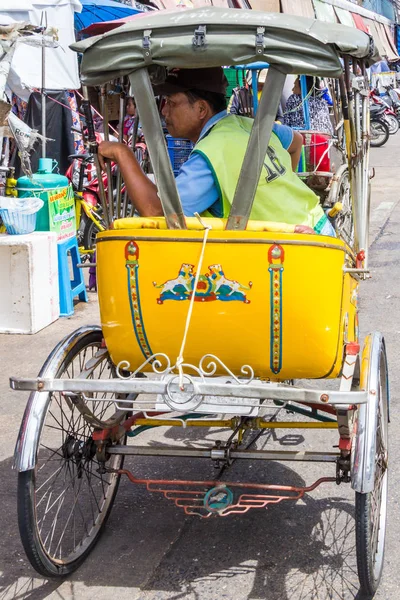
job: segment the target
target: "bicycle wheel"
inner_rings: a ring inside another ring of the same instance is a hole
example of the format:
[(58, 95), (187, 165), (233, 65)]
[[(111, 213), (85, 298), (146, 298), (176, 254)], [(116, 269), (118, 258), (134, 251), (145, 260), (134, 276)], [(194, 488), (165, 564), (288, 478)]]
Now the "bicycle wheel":
[(335, 219), (335, 229), (338, 237), (347, 243), (351, 248), (354, 241), (354, 228), (352, 207), (350, 189), (350, 184), (348, 171), (345, 171), (340, 178), (338, 189), (337, 199), (342, 205), (342, 210), (337, 215)]
[[(65, 576), (78, 568), (97, 542), (111, 510), (119, 484), (119, 476), (114, 473), (98, 473), (99, 464), (95, 455), (96, 450), (92, 437), (94, 427), (119, 424), (127, 414), (117, 410), (110, 394), (87, 394), (86, 400), (61, 393), (50, 393), (42, 404), (42, 423), (39, 436), (35, 468), (18, 473), (18, 519), (21, 538), (26, 553), (33, 567), (44, 577)], [(42, 371), (53, 372), (57, 378), (74, 378), (84, 371), (84, 376), (91, 379), (108, 378), (114, 376), (114, 368), (106, 350), (101, 348), (102, 338), (101, 330), (97, 328), (85, 332), (71, 344), (72, 335), (67, 337), (56, 348)], [(117, 470), (122, 467), (123, 457), (114, 455), (106, 465)], [(36, 435), (33, 426), (28, 435)], [(30, 423), (25, 414), (23, 423)]]
[(362, 591), (365, 599), (372, 599), (376, 592), (383, 572), (386, 525), (388, 473), (387, 467), (388, 457), (388, 395), (387, 366), (385, 348), (383, 342), (380, 349), (378, 383), (376, 393), (379, 394), (377, 406), (377, 421), (375, 445), (375, 473), (374, 488), (371, 492), (365, 493), (356, 492), (356, 544), (358, 573)]
[(389, 128), (387, 124), (383, 121), (379, 119), (371, 119), (370, 126), (370, 136), (371, 134), (370, 143), (371, 147), (380, 147), (384, 145), (388, 141), (389, 135)]
[(88, 218), (87, 219), (84, 226), (83, 235), (83, 243), (85, 250), (91, 250), (95, 248), (96, 242), (96, 237), (100, 230), (100, 229), (95, 222)]

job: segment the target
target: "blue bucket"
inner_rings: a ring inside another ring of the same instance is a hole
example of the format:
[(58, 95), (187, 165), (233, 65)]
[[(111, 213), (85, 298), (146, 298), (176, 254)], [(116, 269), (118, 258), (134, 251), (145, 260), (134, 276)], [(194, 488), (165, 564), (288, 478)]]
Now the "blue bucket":
[(37, 198), (27, 198), (23, 199), (13, 198), (2, 198), (0, 201), (0, 216), (6, 228), (7, 233), (13, 235), (29, 234), (35, 231), (37, 214), (44, 204), (42, 200)]

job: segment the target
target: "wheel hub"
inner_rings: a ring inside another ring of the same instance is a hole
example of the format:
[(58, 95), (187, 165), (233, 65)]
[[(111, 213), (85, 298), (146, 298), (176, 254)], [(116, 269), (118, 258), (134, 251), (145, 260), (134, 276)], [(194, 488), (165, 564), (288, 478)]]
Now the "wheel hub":
[(84, 464), (92, 460), (96, 453), (96, 446), (91, 436), (85, 441), (77, 438), (73, 435), (69, 435), (66, 439), (62, 447), (62, 455), (64, 459), (69, 460), (76, 464), (78, 474), (78, 478), (82, 478)]

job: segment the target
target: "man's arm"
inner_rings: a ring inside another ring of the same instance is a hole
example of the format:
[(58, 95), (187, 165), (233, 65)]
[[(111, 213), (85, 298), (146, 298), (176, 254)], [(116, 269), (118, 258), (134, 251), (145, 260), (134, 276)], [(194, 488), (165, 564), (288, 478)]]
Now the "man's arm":
[(99, 146), (99, 152), (100, 162), (104, 158), (108, 158), (117, 163), (121, 171), (126, 187), (129, 196), (135, 208), (143, 217), (158, 216), (162, 216), (163, 212), (156, 185), (143, 173), (132, 151), (125, 144), (114, 142), (101, 142)]
[(287, 149), (291, 157), (292, 168), (294, 172), (298, 165), (301, 155), (302, 148), (303, 144), (303, 137), (299, 132), (295, 131), (293, 133), (293, 139), (291, 144)]

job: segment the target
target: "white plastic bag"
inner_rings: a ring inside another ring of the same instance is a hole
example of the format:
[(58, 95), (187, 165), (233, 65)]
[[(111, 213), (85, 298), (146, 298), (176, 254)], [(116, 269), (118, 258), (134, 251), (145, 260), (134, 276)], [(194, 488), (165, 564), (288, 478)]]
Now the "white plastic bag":
[(0, 196), (0, 210), (5, 210), (14, 211), (22, 213), (26, 215), (34, 214), (40, 210), (43, 207), (44, 203), (40, 198), (34, 197), (28, 197), (24, 198)]

